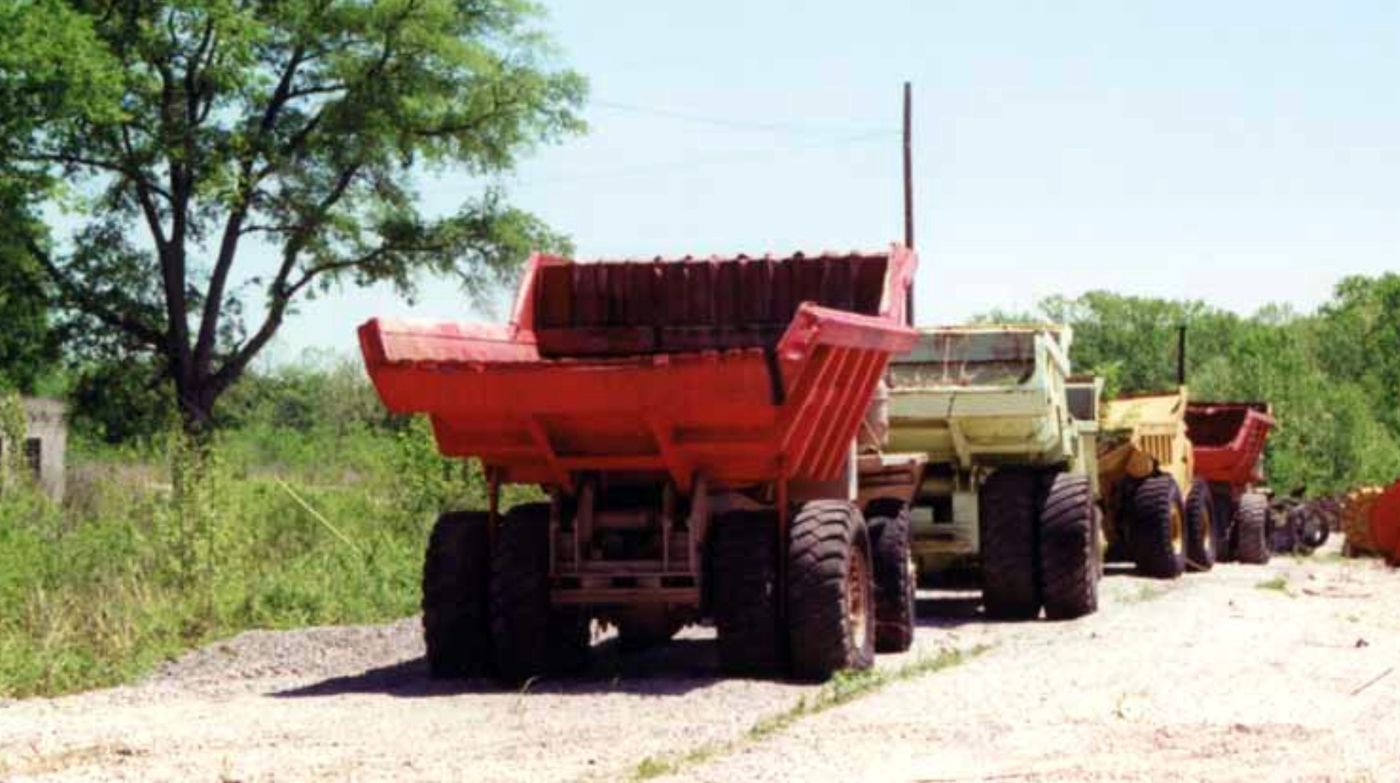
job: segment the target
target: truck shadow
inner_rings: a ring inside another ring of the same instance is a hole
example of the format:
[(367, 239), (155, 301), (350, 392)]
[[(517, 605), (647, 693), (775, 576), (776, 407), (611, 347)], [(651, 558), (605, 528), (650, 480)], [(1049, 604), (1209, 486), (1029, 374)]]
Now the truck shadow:
[[(531, 693), (592, 695), (608, 693), (657, 695), (683, 695), (732, 678), (720, 674), (716, 646), (711, 628), (690, 628), (668, 643), (643, 650), (627, 650), (611, 635), (594, 644), (586, 670), (577, 676), (541, 678), (522, 688), (507, 687), (487, 678), (440, 680), (430, 678), (425, 658), (419, 657), (267, 694), (275, 698), (312, 698), (360, 694), (375, 694), (406, 698), (448, 697), (466, 694), (526, 695)], [(920, 590), (916, 602), (917, 624), (920, 629), (949, 630), (968, 625), (998, 622), (985, 617), (979, 590), (941, 588)]]
[(681, 695), (712, 685), (721, 680), (713, 638), (682, 638), (645, 650), (624, 650), (614, 637), (593, 645), (586, 671), (576, 676), (539, 678), (522, 687), (508, 687), (488, 678), (441, 680), (430, 678), (425, 658), (411, 659), (349, 675), (333, 677), (306, 685), (266, 694), (275, 698), (311, 698), (361, 694), (375, 694), (406, 698), (425, 698), (475, 694), (511, 694), (594, 695), (604, 693), (639, 694), (660, 696)]
[(944, 591), (931, 591), (921, 590), (916, 602), (917, 625), (921, 628), (949, 629), (971, 624), (990, 622), (983, 613), (980, 593), (951, 593)]

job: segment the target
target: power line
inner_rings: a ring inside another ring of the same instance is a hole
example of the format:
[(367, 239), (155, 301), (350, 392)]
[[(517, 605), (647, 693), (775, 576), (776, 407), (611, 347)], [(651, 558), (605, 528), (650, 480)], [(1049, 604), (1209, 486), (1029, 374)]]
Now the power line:
[(574, 175), (536, 179), (513, 184), (514, 188), (527, 188), (533, 186), (619, 179), (642, 175), (738, 163), (758, 157), (771, 157), (779, 153), (848, 147), (888, 138), (889, 131), (875, 131), (828, 142), (746, 150), (700, 158), (684, 159), (660, 163), (621, 167)]
[(609, 110), (657, 117), (714, 127), (740, 131), (818, 135), (846, 134), (851, 133), (897, 135), (900, 130), (893, 128), (883, 129), (864, 127), (827, 125), (814, 123), (778, 122), (755, 122), (702, 115), (697, 113), (597, 99), (592, 99), (590, 105)]

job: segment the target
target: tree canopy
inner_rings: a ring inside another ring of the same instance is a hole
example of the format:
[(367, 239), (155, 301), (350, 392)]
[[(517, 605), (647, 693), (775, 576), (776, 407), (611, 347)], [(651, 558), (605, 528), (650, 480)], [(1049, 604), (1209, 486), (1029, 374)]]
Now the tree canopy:
[(5, 205), (0, 200), (0, 314), (4, 315), (0, 328), (0, 391), (15, 390), (25, 393), (33, 393), (42, 376), (57, 360), (58, 346), (55, 334), (50, 327), (46, 293), (43, 289), (43, 277), (16, 233), (22, 227), (8, 226), (3, 216)]
[[(7, 32), (0, 54), (0, 191), (19, 195), (8, 222), (33, 228), (47, 210), (61, 210), (72, 233), (47, 242), (37, 230), (17, 233), (66, 312), (124, 355), (145, 351), (170, 381), (187, 426), (198, 430), (210, 421), (215, 402), (268, 344), (298, 301), (337, 284), (387, 283), (410, 297), (422, 272), (457, 278), (472, 296), (509, 277), (532, 247), (556, 248), (564, 241), (533, 216), (512, 207), (489, 180), (534, 146), (583, 129), (576, 113), (586, 88), (579, 74), (552, 66), (549, 42), (536, 27), (540, 10), (523, 0), (0, 0), (0, 28)], [(483, 180), (478, 194), (450, 215), (426, 214), (414, 184), (431, 170)]]
[(1194, 399), (1269, 401), (1280, 424), (1270, 436), (1266, 457), (1270, 481), (1280, 490), (1304, 488), (1312, 494), (1342, 491), (1363, 483), (1388, 483), (1400, 475), (1400, 297), (1400, 275), (1388, 274), (1378, 277), (1350, 277), (1338, 284), (1331, 300), (1313, 314), (1303, 315), (1272, 305), (1246, 318), (1197, 302), (1184, 302), (1092, 292), (1076, 298), (1053, 297), (1041, 303), (1036, 313), (1017, 315), (998, 313), (979, 320), (1064, 322), (1075, 328), (1071, 355), (1076, 370), (1105, 376), (1110, 394), (1168, 389), (1176, 385), (1176, 328), (1183, 325), (1188, 328), (1187, 383)]

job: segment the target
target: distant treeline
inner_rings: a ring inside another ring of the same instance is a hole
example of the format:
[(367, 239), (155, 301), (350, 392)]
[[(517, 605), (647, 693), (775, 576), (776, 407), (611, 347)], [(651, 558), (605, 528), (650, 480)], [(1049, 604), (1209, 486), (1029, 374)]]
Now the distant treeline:
[(1271, 435), (1266, 457), (1270, 485), (1281, 494), (1304, 488), (1310, 496), (1340, 492), (1362, 483), (1388, 483), (1400, 475), (1400, 275), (1388, 273), (1379, 277), (1348, 277), (1337, 285), (1330, 300), (1311, 315), (1299, 314), (1286, 307), (1268, 306), (1247, 318), (1197, 302), (1183, 302), (1091, 292), (1077, 298), (1052, 297), (1040, 303), (1035, 313), (991, 313), (976, 319), (982, 322), (1055, 322), (1071, 324), (1075, 332), (1071, 355), (1076, 372), (1091, 372), (1105, 377), (1109, 394), (1174, 388), (1176, 380), (1176, 331), (1181, 324), (1188, 328), (1187, 383), (1194, 400), (1261, 400), (1271, 402), (1280, 425)]
[[(992, 312), (976, 319), (982, 322), (1060, 322), (1074, 327), (1072, 358), (1076, 370), (1104, 376), (1109, 394), (1173, 388), (1175, 383), (1177, 327), (1188, 327), (1187, 381), (1194, 399), (1265, 400), (1273, 404), (1280, 425), (1271, 438), (1266, 458), (1271, 485), (1280, 493), (1302, 488), (1312, 495), (1340, 492), (1360, 484), (1390, 482), (1400, 473), (1400, 273), (1375, 277), (1350, 277), (1339, 282), (1329, 300), (1310, 315), (1271, 305), (1246, 318), (1205, 304), (1092, 292), (1076, 298), (1054, 297), (1042, 301), (1033, 313)], [(17, 384), (68, 396), (78, 438), (113, 444), (147, 441), (167, 430), (174, 420), (174, 398), (152, 360), (131, 356), (104, 359), (54, 356), (48, 365), (35, 359), (54, 346), (37, 330), (34, 337), (15, 346), (0, 344), (0, 376), (46, 378), (45, 383)], [(372, 429), (401, 430), (405, 420), (386, 417), (355, 358), (320, 357), (302, 364), (249, 373), (221, 403), (215, 417), (220, 429), (270, 428), (300, 430), (361, 424)]]

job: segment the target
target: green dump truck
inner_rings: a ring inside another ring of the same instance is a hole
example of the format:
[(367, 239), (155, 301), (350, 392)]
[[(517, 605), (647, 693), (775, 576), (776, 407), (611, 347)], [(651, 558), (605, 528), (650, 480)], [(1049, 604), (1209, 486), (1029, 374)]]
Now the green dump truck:
[(915, 453), (925, 457), (911, 504), (913, 561), (924, 578), (964, 566), (977, 569), (987, 616), (1005, 619), (1031, 619), (1043, 609), (1049, 619), (1068, 619), (1095, 612), (1101, 563), (1098, 528), (1096, 451), (1098, 380), (1072, 377), (1068, 352), (1073, 335), (1068, 327), (1044, 325), (922, 329), (915, 350), (892, 361), (889, 374), (888, 450)]

